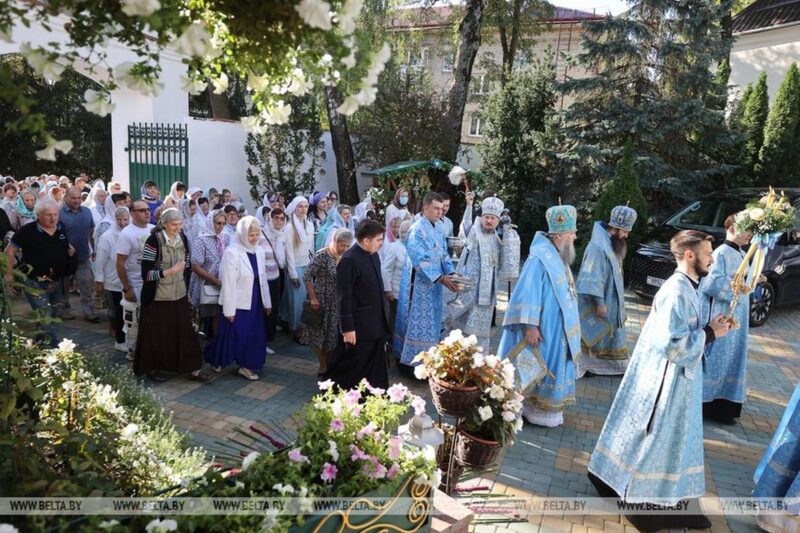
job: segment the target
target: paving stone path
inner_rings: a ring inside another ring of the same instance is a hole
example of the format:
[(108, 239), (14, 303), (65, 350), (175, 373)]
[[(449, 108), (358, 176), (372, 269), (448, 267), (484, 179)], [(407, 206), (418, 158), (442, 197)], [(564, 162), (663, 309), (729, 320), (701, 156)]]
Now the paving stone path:
[[(285, 335), (280, 335), (271, 346), (278, 353), (268, 357), (259, 382), (247, 381), (237, 375), (235, 369), (228, 369), (206, 384), (176, 378), (160, 384), (143, 381), (143, 386), (150, 387), (172, 413), (176, 425), (188, 432), (196, 444), (219, 450), (217, 442), (234, 435), (237, 428), (246, 430), (251, 423), (276, 420), (288, 427), (293, 427), (292, 415), (316, 393), (316, 358), (309, 348), (294, 343)], [(800, 311), (784, 309), (777, 311), (765, 326), (751, 330), (747, 400), (739, 424), (730, 427), (706, 422), (704, 429), (707, 488), (708, 495), (729, 496), (748, 496), (753, 488), (752, 474), (779, 421), (800, 374), (798, 355), (800, 346)], [(489, 486), (493, 492), (522, 497), (531, 495), (556, 497), (597, 496), (586, 476), (586, 465), (620, 381), (620, 377), (591, 377), (578, 380), (576, 405), (567, 410), (563, 427), (549, 429), (525, 425), (514, 446), (504, 452), (498, 469), (481, 478), (464, 481), (462, 486)], [(478, 524), (475, 529), (495, 533), (508, 531), (531, 532), (553, 532), (636, 531), (622, 516), (531, 516), (527, 523), (501, 522)], [(121, 353), (113, 351), (113, 339), (107, 335), (107, 322), (94, 325), (77, 319), (59, 325), (61, 334), (77, 343), (79, 348), (105, 354), (117, 364), (130, 366)], [(632, 347), (649, 310), (649, 302), (629, 293), (626, 297), (630, 343)], [(747, 516), (712, 516), (713, 532), (734, 532), (757, 531), (754, 518)], [(389, 380), (405, 382), (414, 392), (430, 399), (425, 384), (403, 377), (392, 367)], [(502, 323), (505, 295), (501, 295), (502, 300), (498, 306), (498, 323)], [(496, 347), (500, 332), (496, 329), (493, 340)], [(21, 311), (28, 309), (20, 304), (14, 307)]]

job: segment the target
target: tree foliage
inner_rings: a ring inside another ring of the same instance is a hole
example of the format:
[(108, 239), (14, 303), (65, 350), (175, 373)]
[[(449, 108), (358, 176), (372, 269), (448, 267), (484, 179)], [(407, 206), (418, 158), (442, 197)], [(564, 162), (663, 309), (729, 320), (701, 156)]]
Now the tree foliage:
[(767, 85), (767, 74), (762, 71), (743, 107), (741, 123), (746, 137), (745, 152), (745, 169), (749, 177), (754, 177), (754, 169), (759, 159), (759, 155), (764, 142), (764, 132), (769, 112), (769, 99)]
[(479, 148), (482, 157), (480, 170), (487, 178), (487, 184), (497, 191), (508, 207), (524, 241), (523, 247), (529, 243), (535, 231), (545, 225), (544, 212), (552, 200), (552, 182), (549, 178), (553, 163), (552, 155), (549, 151), (556, 97), (554, 64), (550, 55), (535, 63), (531, 71), (510, 73), (505, 85), (490, 97), (485, 108), (487, 123), (484, 142)]
[(319, 119), (320, 108), (316, 96), (312, 94), (290, 100), (294, 110), (288, 124), (269, 126), (262, 135), (248, 134), (245, 149), (250, 166), (247, 170), (246, 178), (250, 186), (250, 196), (259, 204), (265, 193), (273, 191), (281, 191), (290, 198), (299, 193), (311, 193), (317, 182), (317, 175), (325, 173), (320, 167), (321, 161), (325, 160), (324, 144), (321, 139), (322, 131)]
[(779, 88), (766, 122), (763, 144), (760, 151), (759, 161), (755, 169), (762, 185), (771, 184), (777, 186), (793, 186), (800, 185), (800, 151), (798, 151), (798, 141), (800, 141), (800, 72), (795, 62), (789, 68), (785, 77)]
[(724, 112), (712, 104), (726, 89), (717, 79), (714, 68), (725, 56), (729, 44), (722, 33), (719, 22), (727, 4), (725, 0), (700, 0), (689, 2), (668, 2), (664, 0), (636, 0), (625, 15), (586, 22), (581, 54), (576, 58), (584, 70), (594, 74), (582, 79), (570, 79), (561, 87), (565, 93), (574, 95), (575, 101), (565, 112), (563, 126), (564, 141), (559, 156), (566, 166), (565, 171), (572, 176), (568, 183), (571, 190), (590, 190), (611, 177), (628, 139), (632, 140), (641, 185), (650, 204), (667, 211), (690, 196), (724, 185), (724, 179), (736, 166), (722, 158), (732, 140), (724, 119)]
[[(93, 178), (109, 179), (112, 173), (111, 146), (111, 117), (100, 117), (85, 110), (82, 105), (85, 90), (98, 88), (94, 82), (70, 69), (65, 71), (60, 81), (50, 84), (37, 75), (20, 54), (13, 54), (0, 57), (0, 69), (5, 70), (15, 86), (24, 86), (25, 90), (21, 97), (39, 102), (38, 111), (47, 116), (53, 133), (59, 138), (71, 138), (75, 146), (68, 154), (59, 154), (55, 163), (38, 160), (30, 149), (31, 145), (30, 136), (14, 129), (0, 129), (0, 174), (21, 177), (54, 172), (74, 176), (85, 170)], [(13, 123), (20, 114), (19, 102), (12, 103), (0, 99), (0, 124)]]
[(393, 64), (387, 70), (379, 82), (377, 99), (373, 105), (360, 111), (351, 120), (356, 156), (359, 163), (375, 168), (406, 160), (423, 160), (441, 158), (445, 152), (445, 132), (441, 121), (448, 106), (443, 95), (435, 91), (426, 71), (413, 69), (402, 69)]

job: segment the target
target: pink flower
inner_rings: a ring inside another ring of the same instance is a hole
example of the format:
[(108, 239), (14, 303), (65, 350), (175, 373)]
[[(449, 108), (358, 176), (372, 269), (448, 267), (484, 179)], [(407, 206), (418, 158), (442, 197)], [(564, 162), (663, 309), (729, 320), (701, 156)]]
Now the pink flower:
[(426, 401), (422, 398), (416, 395), (411, 402), (411, 404), (415, 411), (415, 415), (419, 416), (425, 413)]
[(398, 460), (400, 457), (402, 452), (403, 438), (396, 436), (394, 436), (389, 439), (389, 447), (388, 454), (390, 459), (394, 461)]
[(359, 383), (364, 385), (367, 390), (372, 394), (376, 396), (380, 396), (385, 393), (385, 389), (377, 387), (373, 387), (365, 378)]
[(323, 481), (328, 482), (335, 480), (338, 470), (336, 466), (326, 462), (323, 466), (323, 470), (320, 477)]
[(408, 394), (408, 389), (404, 384), (397, 383), (391, 386), (390, 386), (387, 392), (390, 400), (395, 403), (401, 402), (405, 399)]
[(383, 464), (379, 462), (377, 458), (373, 456), (367, 456), (367, 461), (362, 466), (362, 472), (368, 477), (372, 479), (381, 479), (387, 476), (387, 469)]
[(354, 416), (359, 417), (363, 409), (363, 404), (358, 404), (353, 407), (352, 411)]
[(372, 435), (377, 428), (375, 422), (370, 422), (357, 432), (357, 440), (361, 440), (365, 436)]
[(361, 450), (357, 445), (351, 444), (350, 449), (352, 453), (351, 456), (351, 461), (354, 462), (358, 460), (369, 459), (367, 458), (371, 457)]
[(339, 419), (334, 419), (330, 424), (330, 429), (335, 432), (339, 432), (343, 430), (344, 428), (344, 423)]
[(300, 448), (294, 448), (288, 452), (288, 456), (291, 461), (302, 463), (310, 463), (308, 457), (302, 454)]
[(389, 469), (387, 473), (387, 477), (392, 480), (398, 473), (400, 469), (399, 465), (397, 463), (393, 463)]
[(346, 404), (350, 407), (357, 405), (362, 396), (360, 391), (356, 389), (346, 391), (345, 396), (345, 400)]

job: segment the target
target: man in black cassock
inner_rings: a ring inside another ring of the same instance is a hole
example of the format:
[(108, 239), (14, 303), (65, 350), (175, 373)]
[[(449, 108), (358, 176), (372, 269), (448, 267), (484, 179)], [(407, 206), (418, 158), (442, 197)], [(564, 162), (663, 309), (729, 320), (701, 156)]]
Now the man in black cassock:
[(341, 337), (337, 347), (329, 361), (327, 377), (335, 382), (340, 387), (346, 389), (354, 387), (364, 378), (374, 387), (388, 388), (388, 370), (385, 343), (389, 335), (388, 317), (378, 253), (383, 243), (385, 230), (380, 223), (368, 219), (359, 223), (356, 229), (356, 243), (342, 257), (337, 267), (336, 298)]

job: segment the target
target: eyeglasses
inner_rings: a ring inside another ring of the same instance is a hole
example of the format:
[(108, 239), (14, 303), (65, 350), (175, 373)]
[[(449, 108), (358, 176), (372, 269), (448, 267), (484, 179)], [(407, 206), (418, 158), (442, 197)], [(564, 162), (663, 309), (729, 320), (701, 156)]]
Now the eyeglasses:
[(131, 209), (129, 210), (132, 212), (150, 212), (151, 210), (148, 206), (147, 208)]

